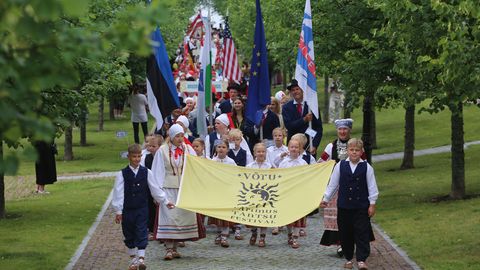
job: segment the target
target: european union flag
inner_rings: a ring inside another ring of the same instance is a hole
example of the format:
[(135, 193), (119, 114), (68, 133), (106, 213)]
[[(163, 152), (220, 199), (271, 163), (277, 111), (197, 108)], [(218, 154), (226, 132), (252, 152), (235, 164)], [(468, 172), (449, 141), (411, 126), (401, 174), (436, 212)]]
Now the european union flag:
[(256, 115), (258, 110), (263, 110), (266, 105), (270, 104), (270, 90), (269, 71), (267, 57), (267, 52), (264, 27), (263, 22), (260, 4), (259, 0), (256, 0), (256, 21), (253, 51), (251, 63), (250, 78), (247, 102), (246, 117), (252, 122), (256, 123)]

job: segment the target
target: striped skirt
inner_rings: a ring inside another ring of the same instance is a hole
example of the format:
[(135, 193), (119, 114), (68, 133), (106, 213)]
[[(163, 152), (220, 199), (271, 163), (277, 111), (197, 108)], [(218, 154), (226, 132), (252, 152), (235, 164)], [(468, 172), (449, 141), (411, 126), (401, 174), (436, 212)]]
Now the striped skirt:
[[(199, 231), (196, 213), (178, 208), (169, 209), (162, 202), (159, 206), (157, 229), (155, 237), (156, 239), (165, 240), (173, 240), (186, 241), (190, 240), (194, 241), (199, 239)], [(168, 202), (176, 203), (179, 189), (169, 188), (164, 189)]]

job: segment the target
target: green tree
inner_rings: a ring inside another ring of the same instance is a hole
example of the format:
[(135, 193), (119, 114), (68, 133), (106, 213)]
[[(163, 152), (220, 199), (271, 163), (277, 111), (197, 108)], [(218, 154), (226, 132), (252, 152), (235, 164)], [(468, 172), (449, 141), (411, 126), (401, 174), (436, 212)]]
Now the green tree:
[[(144, 4), (125, 0), (116, 0), (115, 3), (125, 3), (127, 7), (114, 14), (115, 19), (107, 25), (102, 34), (87, 27), (83, 27), (81, 22), (88, 20), (89, 1), (38, 0), (24, 1), (5, 0), (0, 2), (0, 44), (0, 63), (2, 71), (0, 75), (0, 106), (2, 110), (0, 117), (0, 140), (10, 147), (19, 147), (21, 139), (27, 137), (33, 140), (50, 140), (56, 130), (56, 120), (63, 116), (61, 112), (76, 113), (72, 106), (65, 111), (60, 105), (73, 104), (77, 103), (56, 103), (62, 98), (72, 101), (81, 94), (80, 72), (78, 64), (78, 59), (88, 59), (95, 61), (101, 58), (114, 44), (117, 52), (133, 53), (145, 56), (150, 53), (149, 34), (162, 19), (168, 19), (166, 12), (168, 5), (175, 1), (155, 1), (147, 8)], [(4, 158), (2, 149), (0, 162), (0, 218), (5, 216), (4, 186), (4, 173), (15, 174), (18, 167), (19, 158), (14, 150)], [(45, 105), (51, 105), (46, 109), (58, 113), (54, 116), (44, 113)], [(48, 96), (58, 91), (58, 99), (52, 99)], [(33, 151), (25, 151), (25, 153), (33, 155)], [(69, 119), (62, 119), (62, 123)]]

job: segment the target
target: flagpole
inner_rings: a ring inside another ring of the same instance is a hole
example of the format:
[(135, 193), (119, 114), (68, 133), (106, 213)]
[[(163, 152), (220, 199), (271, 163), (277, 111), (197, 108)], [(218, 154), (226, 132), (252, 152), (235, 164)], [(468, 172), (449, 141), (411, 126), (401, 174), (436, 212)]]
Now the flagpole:
[[(213, 94), (211, 84), (210, 82), (210, 89), (207, 91), (210, 91), (210, 95), (209, 110), (209, 124), (213, 126), (214, 126), (213, 121)], [(210, 6), (208, 6), (208, 25), (205, 27), (210, 27)], [(208, 57), (209, 57), (209, 61), (211, 64), (211, 48), (208, 48), (209, 52)], [(209, 38), (211, 38), (210, 36)], [(208, 134), (208, 131), (207, 132)]]
[[(313, 139), (311, 135), (309, 135), (309, 150), (310, 154), (313, 146)], [(312, 126), (312, 121), (309, 121), (309, 128), (312, 129), (313, 129)], [(312, 114), (312, 111), (309, 106), (309, 113)]]

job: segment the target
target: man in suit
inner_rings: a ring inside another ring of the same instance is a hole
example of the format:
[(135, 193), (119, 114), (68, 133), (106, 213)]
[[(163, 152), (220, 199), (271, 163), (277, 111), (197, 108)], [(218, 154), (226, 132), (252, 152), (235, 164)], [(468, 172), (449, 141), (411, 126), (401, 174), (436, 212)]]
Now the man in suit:
[[(263, 111), (259, 111), (257, 116), (259, 121), (254, 127), (255, 139), (253, 144), (259, 142), (263, 139), (266, 139), (269, 143), (273, 144), (273, 137), (272, 133), (274, 128), (280, 127), (280, 122), (278, 116), (267, 107)], [(263, 138), (261, 138), (260, 130), (262, 128)]]
[(236, 84), (232, 84), (227, 87), (227, 88), (229, 96), (229, 99), (224, 101), (219, 105), (219, 109), (221, 110), (221, 113), (230, 113), (232, 110), (233, 105), (233, 101), (238, 97), (238, 85)]
[(316, 152), (321, 140), (323, 132), (322, 122), (321, 119), (317, 119), (309, 110), (308, 105), (302, 96), (304, 95), (303, 91), (299, 86), (297, 80), (293, 79), (291, 83), (287, 88), (294, 99), (283, 105), (282, 110), (282, 114), (285, 126), (288, 132), (287, 141), (289, 141), (292, 136), (297, 133), (305, 133), (309, 126), (310, 121), (312, 124), (312, 129), (316, 131), (316, 134), (312, 141), (312, 145), (309, 152), (314, 156), (316, 156)]

